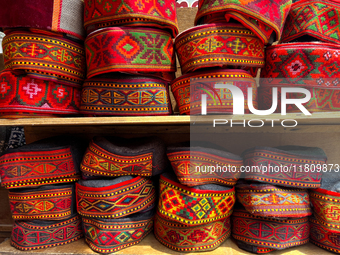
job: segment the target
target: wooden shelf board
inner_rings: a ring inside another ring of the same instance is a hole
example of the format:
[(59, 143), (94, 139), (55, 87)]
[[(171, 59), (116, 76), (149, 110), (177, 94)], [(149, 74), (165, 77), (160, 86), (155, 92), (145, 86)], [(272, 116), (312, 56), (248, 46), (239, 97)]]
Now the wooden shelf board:
[[(81, 239), (73, 243), (56, 247), (31, 251), (20, 251), (11, 246), (9, 239), (0, 244), (0, 254), (12, 255), (31, 254), (62, 255), (79, 255), (98, 254), (90, 249), (83, 239)], [(171, 254), (176, 255), (185, 254), (174, 251), (164, 246), (156, 240), (153, 234), (149, 234), (141, 243), (116, 252), (115, 254), (124, 254), (155, 255)], [(331, 253), (316, 246), (310, 243), (308, 244), (283, 250), (272, 252), (269, 254), (278, 255), (314, 255), (331, 254)], [(238, 248), (236, 244), (231, 239), (227, 239), (220, 247), (213, 251), (206, 253), (210, 255), (223, 255), (227, 254), (240, 255), (252, 254)], [(202, 254), (204, 253), (185, 253), (188, 254)]]

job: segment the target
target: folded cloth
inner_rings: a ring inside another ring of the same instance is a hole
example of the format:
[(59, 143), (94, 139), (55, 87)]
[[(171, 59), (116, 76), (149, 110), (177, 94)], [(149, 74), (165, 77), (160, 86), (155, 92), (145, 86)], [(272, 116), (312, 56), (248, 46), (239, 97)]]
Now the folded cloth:
[(304, 0), (293, 3), (293, 4), (287, 18), (282, 37), (282, 42), (299, 41), (305, 41), (305, 36), (309, 36), (311, 40), (316, 39), (325, 42), (329, 42), (339, 44), (340, 42), (340, 5), (339, 1), (325, 0)]
[(56, 221), (43, 221), (39, 220), (27, 221), (14, 221), (11, 238), (11, 245), (18, 249), (23, 251), (39, 249), (53, 247), (70, 243), (75, 241), (83, 237), (82, 226), (81, 219), (79, 215), (73, 215), (66, 220)]
[(310, 224), (310, 242), (326, 250), (332, 251), (332, 252), (336, 253), (340, 253), (340, 242), (339, 244), (340, 236), (340, 232), (336, 231), (334, 231), (323, 224), (320, 223), (316, 218), (312, 217), (311, 216), (309, 220)]
[(95, 176), (121, 176), (126, 175), (149, 176), (158, 175), (166, 170), (168, 163), (166, 156), (166, 151), (164, 142), (159, 137), (148, 137), (128, 139), (117, 137), (94, 137), (90, 143), (84, 156), (81, 165), (81, 169), (84, 174)]
[(54, 32), (65, 33), (70, 36), (74, 37), (78, 39), (84, 40), (85, 36), (83, 25), (84, 2), (81, 0), (36, 0), (32, 1), (26, 0), (16, 0), (14, 1), (0, 0), (0, 6), (5, 7), (0, 9), (0, 28), (23, 28), (23, 27), (49, 30)]
[(102, 254), (107, 253), (112, 253), (139, 243), (152, 231), (154, 220), (154, 211), (152, 210), (146, 213), (137, 213), (127, 217), (116, 219), (99, 219), (83, 217), (83, 221), (85, 240), (87, 242), (91, 249)]
[(304, 189), (291, 189), (283, 188), (267, 184), (260, 184), (255, 183), (251, 184), (241, 184), (236, 186), (236, 193), (238, 201), (244, 206), (247, 211), (253, 215), (272, 218), (285, 218), (292, 217), (294, 218), (311, 216), (312, 212), (310, 206), (310, 201), (308, 191)]
[(177, 36), (175, 40), (175, 49), (176, 49), (183, 74), (192, 72), (198, 69), (212, 67), (222, 67), (226, 68), (232, 66), (250, 71), (253, 76), (256, 76), (258, 68), (263, 67), (265, 63), (264, 60), (264, 44), (254, 33), (240, 24), (226, 23), (221, 23), (217, 24), (209, 24), (194, 27), (184, 31)]
[(155, 200), (155, 190), (151, 180), (144, 177), (123, 176), (112, 180), (82, 180), (76, 184), (77, 206), (78, 213), (83, 216), (98, 218), (121, 218), (144, 210), (152, 206)]
[(191, 188), (180, 184), (174, 174), (170, 173), (163, 173), (160, 178), (160, 191), (158, 211), (162, 216), (163, 218), (187, 225), (198, 225), (216, 221), (230, 216), (236, 199), (235, 194), (235, 189), (228, 187), (214, 184), (195, 186)]
[(263, 147), (255, 147), (247, 150), (241, 155), (244, 159), (245, 173), (245, 179), (255, 181), (274, 184), (286, 187), (309, 188), (316, 188), (320, 187), (322, 173), (316, 169), (319, 166), (326, 164), (327, 157), (321, 148), (314, 147), (292, 146), (280, 146), (275, 148)]
[(278, 0), (274, 1), (270, 0), (246, 1), (236, 0), (220, 0), (216, 1), (210, 0), (200, 0), (197, 14), (195, 20), (195, 25), (202, 23), (209, 23), (209, 17), (224, 16), (224, 20), (227, 21), (234, 19), (241, 23), (259, 37), (265, 44), (269, 43), (272, 34), (276, 33), (276, 40), (280, 40), (283, 30), (286, 18), (291, 7), (292, 0)]
[(178, 34), (178, 30), (176, 6), (176, 1), (174, 0), (161, 1), (157, 0), (136, 2), (135, 0), (121, 0), (109, 2), (105, 1), (99, 1), (85, 0), (85, 8), (84, 25), (88, 33), (103, 27), (126, 26), (152, 27), (167, 30), (172, 33), (173, 38)]
[(236, 240), (236, 243), (239, 248), (246, 251), (257, 254), (262, 254), (271, 252), (275, 251), (275, 249), (260, 247), (252, 245), (249, 244), (238, 240)]
[(170, 82), (174, 77), (174, 73), (176, 70), (176, 62), (171, 33), (157, 29), (142, 27), (111, 27), (101, 29), (89, 34), (85, 42), (87, 66), (87, 78), (91, 78), (97, 75), (112, 72), (124, 72), (132, 74), (145, 75), (153, 75), (164, 79)]
[(163, 217), (163, 215), (159, 213), (156, 214), (154, 232), (157, 239), (164, 245), (173, 250), (181, 252), (206, 251), (210, 251), (217, 248), (230, 236), (231, 230), (230, 217), (228, 217), (211, 222), (200, 225), (187, 225), (176, 222)]
[(81, 113), (89, 115), (101, 116), (102, 115), (125, 116), (142, 116), (146, 115), (150, 116), (163, 115), (169, 115), (172, 113), (172, 109), (169, 94), (168, 82), (161, 79), (130, 75), (120, 75), (116, 73), (113, 75), (103, 75), (92, 78), (85, 81), (82, 92)]
[(212, 184), (216, 184), (234, 186), (241, 174), (240, 168), (243, 164), (242, 158), (225, 150), (213, 144), (202, 142), (192, 142), (169, 146), (167, 149), (167, 155), (171, 163), (173, 169), (180, 183), (187, 186), (191, 187), (199, 185)]
[(3, 40), (4, 62), (6, 68), (18, 72), (26, 73), (45, 80), (51, 80), (57, 83), (78, 87), (82, 85), (86, 70), (85, 61), (85, 53), (83, 45), (64, 38), (58, 34), (41, 30), (33, 29), (28, 30), (10, 30), (6, 31), (6, 35)]
[(84, 146), (83, 141), (67, 136), (59, 136), (51, 138), (43, 139), (16, 149), (8, 149), (5, 154), (0, 157), (0, 173), (3, 187), (10, 189), (28, 187), (35, 187), (50, 184), (73, 182), (80, 179), (79, 168), (84, 150)]
[(26, 189), (17, 189), (9, 191), (9, 199), (13, 220), (31, 220), (35, 219), (60, 220), (69, 218), (71, 214), (76, 213), (75, 202), (75, 196), (74, 183), (69, 185), (46, 185), (38, 188)]
[(80, 98), (81, 93), (80, 88), (77, 88), (65, 85), (59, 84), (53, 81), (34, 78), (29, 75), (16, 75), (16, 73), (9, 70), (5, 70), (0, 73), (0, 84), (1, 88), (0, 95), (0, 109), (3, 115), (7, 117), (11, 115), (14, 117), (19, 114), (34, 114), (38, 116), (42, 114), (43, 116), (52, 115), (79, 114), (79, 110), (81, 97)]
[(226, 89), (215, 88), (215, 84), (220, 83), (237, 86), (236, 87), (243, 91), (245, 101), (244, 105), (245, 113), (250, 113), (247, 102), (248, 94), (248, 88), (252, 88), (253, 92), (253, 106), (257, 109), (258, 102), (257, 99), (257, 85), (251, 74), (243, 70), (237, 69), (211, 69), (213, 70), (197, 71), (180, 76), (171, 83), (171, 87), (178, 106), (180, 114), (193, 115), (201, 113), (201, 106), (202, 94), (207, 94), (207, 114), (218, 114), (233, 113), (233, 94)]
[(308, 217), (293, 218), (284, 220), (282, 219), (273, 219), (255, 216), (242, 209), (235, 209), (231, 218), (232, 222), (232, 235), (235, 239), (254, 246), (281, 250), (287, 248), (305, 244), (309, 241), (309, 226)]

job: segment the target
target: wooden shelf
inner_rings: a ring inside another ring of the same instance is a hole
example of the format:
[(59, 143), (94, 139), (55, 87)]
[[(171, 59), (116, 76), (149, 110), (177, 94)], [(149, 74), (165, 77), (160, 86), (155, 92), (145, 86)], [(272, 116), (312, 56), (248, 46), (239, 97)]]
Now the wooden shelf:
[[(60, 254), (67, 255), (79, 255), (98, 254), (90, 249), (83, 239), (81, 239), (71, 244), (33, 251), (20, 251), (11, 246), (9, 239), (0, 244), (0, 254), (12, 255), (31, 254), (60, 255)], [(126, 248), (115, 253), (116, 254), (128, 254), (151, 255), (157, 255), (170, 254), (177, 255), (184, 254), (169, 249), (157, 241), (153, 234), (149, 234), (142, 242), (137, 245)], [(310, 243), (308, 244), (283, 250), (272, 252), (269, 254), (278, 255), (312, 255), (333, 254)], [(228, 254), (237, 255), (241, 255), (252, 254), (238, 248), (236, 244), (230, 239), (228, 239), (218, 248), (212, 252), (203, 254), (224, 255)], [(202, 254), (204, 253), (185, 253), (188, 254)]]

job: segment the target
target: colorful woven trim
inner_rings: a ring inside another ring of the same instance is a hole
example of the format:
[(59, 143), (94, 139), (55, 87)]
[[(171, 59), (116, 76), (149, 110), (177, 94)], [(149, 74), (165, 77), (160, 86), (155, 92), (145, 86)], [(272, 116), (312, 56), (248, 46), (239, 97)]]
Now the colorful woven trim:
[(301, 87), (335, 88), (339, 88), (340, 78), (340, 45), (325, 43), (312, 42), (310, 43), (295, 43), (281, 44), (269, 47), (266, 50), (266, 64), (261, 73), (261, 87), (270, 85), (274, 86), (282, 86), (286, 85), (292, 87), (296, 86)]
[(1, 8), (0, 13), (0, 27), (5, 28), (16, 28), (23, 27), (41, 29), (62, 33), (73, 36), (81, 40), (85, 40), (85, 33), (83, 25), (84, 2), (81, 0), (37, 0), (33, 1), (20, 0), (12, 1), (0, 0), (0, 6), (6, 6), (6, 8)]
[(165, 218), (187, 225), (197, 225), (211, 222), (231, 216), (233, 206), (236, 200), (234, 187), (229, 189), (225, 187), (225, 191), (205, 190), (201, 190), (194, 188), (187, 187), (169, 179), (162, 175), (160, 176), (160, 196), (158, 208), (159, 213)]
[(46, 114), (27, 112), (0, 112), (0, 119), (10, 119), (27, 118), (46, 118), (61, 117), (58, 115)]
[(253, 105), (257, 110), (257, 86), (253, 77), (246, 71), (234, 69), (214, 69), (214, 70), (199, 72), (198, 71), (181, 76), (172, 82), (171, 87), (178, 106), (180, 114), (193, 115), (201, 113), (201, 102), (202, 94), (207, 94), (207, 91), (210, 92), (207, 98), (207, 113), (233, 113), (233, 94), (225, 89), (220, 89), (214, 88), (216, 83), (227, 83), (235, 86), (242, 90), (245, 97), (245, 113), (250, 113), (247, 102), (248, 92), (248, 88), (253, 88)]
[(166, 0), (168, 1), (156, 0), (149, 1), (121, 0), (115, 1), (111, 3), (106, 1), (97, 1), (85, 0), (85, 10), (84, 25), (88, 32), (91, 32), (100, 28), (107, 27), (129, 26), (152, 27), (169, 30), (174, 38), (178, 33), (177, 16), (176, 7), (176, 0)]
[(8, 189), (27, 187), (35, 187), (43, 185), (61, 183), (73, 182), (79, 180), (80, 178), (76, 172), (70, 147), (54, 150), (23, 152), (25, 151), (20, 152), (8, 153), (0, 157), (1, 181), (2, 186)]
[(225, 218), (212, 222), (201, 225), (193, 226), (189, 225), (185, 225), (163, 218), (161, 214), (157, 214), (155, 220), (155, 224), (154, 233), (157, 239), (164, 245), (173, 250), (181, 252), (204, 251), (210, 251), (215, 249), (218, 247), (230, 236), (231, 232), (230, 217)]
[(221, 11), (225, 16), (225, 21), (229, 21), (230, 18), (234, 19), (242, 23), (246, 27), (251, 30), (266, 44), (267, 44), (273, 32), (276, 32), (276, 39), (280, 40), (286, 18), (291, 7), (292, 0), (277, 0), (275, 1), (267, 0), (245, 1), (239, 0), (203, 0), (199, 2), (199, 8), (195, 20), (195, 26), (203, 18), (207, 15), (220, 15)]
[(221, 67), (236, 66), (243, 69), (250, 70), (253, 76), (256, 76), (257, 69), (264, 66), (264, 45), (258, 37), (252, 32), (240, 24), (225, 23), (227, 24), (213, 24), (197, 26), (187, 30), (178, 35), (175, 40), (175, 46), (183, 74), (194, 71), (201, 68), (214, 67)]
[(155, 200), (155, 190), (151, 180), (143, 177), (135, 177), (135, 178), (111, 186), (100, 188), (95, 188), (83, 186), (77, 183), (76, 185), (77, 201), (77, 205), (78, 213), (83, 216), (101, 218), (119, 218), (142, 211), (151, 205)]
[(48, 114), (79, 114), (78, 110), (80, 105), (80, 89), (64, 85), (58, 84), (52, 81), (38, 79), (25, 75), (17, 75), (8, 70), (6, 70), (0, 73), (0, 109), (3, 114), (10, 114), (13, 112), (18, 113), (31, 113), (47, 115)]
[[(320, 189), (312, 190), (311, 189), (310, 194), (312, 205), (313, 205), (314, 215), (320, 224), (324, 225), (324, 227), (331, 231), (336, 232), (340, 232), (340, 193), (334, 192), (319, 188)], [(340, 251), (340, 245), (339, 248)]]
[(135, 220), (129, 219), (121, 221), (113, 220), (105, 220), (87, 218), (83, 218), (83, 222), (85, 235), (85, 239), (91, 249), (97, 252), (102, 253), (112, 253), (128, 247), (135, 245), (139, 243), (152, 231), (153, 227), (153, 217), (149, 217), (148, 219), (139, 220)]
[(176, 69), (175, 55), (171, 36), (168, 32), (156, 29), (146, 28), (122, 27), (113, 27), (101, 29), (92, 33), (88, 36), (85, 42), (87, 66), (87, 78), (106, 73), (115, 72), (126, 72), (134, 74), (139, 74), (143, 75), (143, 72), (155, 75), (169, 81), (174, 77), (174, 73)]
[(133, 116), (139, 116), (146, 115), (151, 116), (162, 115), (160, 116), (172, 114), (172, 109), (169, 96), (168, 83), (160, 79), (142, 77), (129, 79), (101, 78), (96, 77), (86, 81), (83, 86), (82, 95), (81, 113), (86, 114), (100, 115)]
[(246, 211), (241, 209), (235, 209), (235, 210), (232, 216), (232, 235), (235, 239), (249, 244), (267, 248), (271, 248), (279, 250), (291, 247), (306, 244), (309, 240), (309, 226), (308, 217), (284, 220), (264, 218), (252, 215)]
[(275, 251), (276, 249), (267, 248), (255, 246), (238, 240), (236, 240), (236, 243), (239, 248), (249, 252), (259, 254), (263, 254)]
[(75, 241), (79, 239), (83, 236), (81, 219), (79, 215), (73, 216), (67, 220), (58, 222), (40, 221), (15, 221), (13, 226), (11, 238), (11, 244), (16, 248), (25, 251), (53, 247), (70, 243)]
[(73, 192), (73, 186), (67, 186), (69, 187), (61, 186), (62, 187), (43, 186), (44, 189), (32, 189), (22, 190), (19, 192), (13, 191), (9, 191), (9, 199), (12, 216), (14, 220), (29, 220), (36, 219), (59, 220), (66, 219), (71, 216), (71, 206), (73, 202), (72, 196)]
[(9, 69), (22, 71), (40, 78), (72, 86), (80, 87), (83, 82), (85, 74), (85, 56), (83, 46), (72, 41), (59, 37), (55, 34), (51, 33), (38, 33), (43, 31), (30, 29), (32, 31), (7, 31), (3, 41), (3, 47), (5, 68)]
[[(185, 147), (171, 148), (168, 148), (167, 155), (171, 163), (173, 169), (177, 177), (181, 184), (191, 187), (199, 185), (212, 184), (219, 184), (229, 186), (234, 186), (241, 175), (240, 168), (243, 164), (242, 158), (230, 153), (209, 149), (190, 147)], [(209, 167), (218, 165), (221, 168), (214, 172), (210, 172)], [(225, 153), (225, 156), (215, 154)], [(235, 170), (235, 172), (231, 171), (227, 171), (231, 169)]]
[(293, 4), (289, 13), (283, 33), (282, 42), (289, 42), (295, 39), (297, 39), (305, 35), (308, 35), (324, 42), (340, 43), (340, 4), (338, 1), (320, 0), (305, 0), (301, 1), (298, 1)]
[(307, 190), (299, 189), (287, 189), (265, 184), (249, 184), (251, 185), (242, 184), (236, 186), (236, 193), (238, 201), (243, 205), (248, 212), (256, 216), (280, 218), (294, 217), (294, 218), (310, 216), (312, 214), (308, 192)]
[(310, 226), (310, 242), (322, 248), (336, 253), (340, 253), (340, 234), (339, 232), (335, 232), (331, 230), (324, 225), (319, 223), (317, 219), (313, 218), (309, 218)]
[[(250, 149), (243, 153), (244, 165), (257, 170), (246, 172), (245, 177), (246, 180), (250, 180), (274, 184), (287, 187), (308, 188), (318, 188), (321, 184), (321, 177), (322, 173), (315, 171), (308, 171), (311, 165), (326, 164), (326, 158), (321, 156), (317, 157), (305, 156), (287, 152), (287, 151), (274, 148), (260, 147), (254, 147), (256, 148)], [(269, 171), (269, 165), (272, 169), (276, 168), (277, 170)], [(264, 165), (267, 169), (263, 168)]]

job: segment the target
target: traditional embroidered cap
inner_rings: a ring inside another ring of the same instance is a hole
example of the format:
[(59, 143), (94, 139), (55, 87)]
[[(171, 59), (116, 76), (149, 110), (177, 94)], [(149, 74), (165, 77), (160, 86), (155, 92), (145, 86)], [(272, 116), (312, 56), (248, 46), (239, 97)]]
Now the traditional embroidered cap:
[(164, 245), (173, 250), (181, 252), (206, 251), (210, 251), (217, 248), (230, 236), (231, 232), (230, 217), (228, 217), (211, 222), (200, 225), (187, 225), (176, 222), (163, 217), (163, 215), (159, 213), (156, 214), (154, 232), (157, 239)]
[(154, 209), (146, 213), (137, 213), (127, 217), (116, 219), (99, 219), (83, 217), (84, 232), (86, 241), (92, 250), (101, 253), (112, 253), (139, 243), (153, 230), (154, 214)]
[(98, 29), (98, 28), (120, 26), (129, 26), (152, 27), (169, 30), (174, 38), (178, 33), (176, 5), (176, 1), (174, 0), (161, 1), (157, 0), (149, 1), (141, 1), (137, 2), (134, 0), (120, 0), (112, 2), (98, 1), (85, 0), (85, 8), (84, 25), (88, 33)]
[(0, 0), (0, 6), (3, 6), (0, 11), (0, 27), (5, 28), (23, 28), (21, 27), (34, 28), (48, 30), (61, 33), (65, 33), (70, 36), (73, 36), (84, 41), (85, 35), (83, 24), (84, 2), (81, 0), (48, 0), (40, 1), (16, 0), (14, 1)]
[(131, 75), (115, 74), (113, 75), (102, 75), (86, 80), (83, 86), (82, 94), (81, 113), (89, 115), (101, 116), (102, 115), (125, 116), (142, 116), (146, 115), (150, 116), (161, 115), (169, 115), (172, 113), (172, 109), (169, 94), (169, 89), (168, 82), (161, 79)]
[(39, 249), (58, 246), (70, 243), (75, 241), (83, 237), (82, 226), (81, 219), (79, 215), (72, 215), (71, 217), (65, 220), (57, 221), (43, 221), (39, 220), (27, 221), (14, 221), (11, 238), (11, 245), (18, 249), (23, 251)]
[(264, 44), (254, 33), (240, 24), (226, 23), (220, 23), (218, 24), (210, 24), (197, 26), (186, 30), (179, 34), (175, 40), (175, 48), (177, 52), (183, 75), (184, 74), (203, 68), (214, 67), (221, 67), (226, 68), (232, 66), (250, 71), (253, 76), (256, 76), (258, 68), (264, 67)]
[(312, 212), (310, 206), (308, 191), (304, 189), (291, 189), (283, 188), (267, 184), (260, 184), (254, 183), (252, 184), (241, 184), (236, 186), (236, 193), (238, 201), (244, 206), (247, 211), (253, 215), (274, 218), (281, 218), (294, 217), (294, 218), (311, 216)]
[[(252, 88), (253, 92), (252, 102), (254, 107), (257, 109), (257, 85), (252, 75), (246, 71), (237, 69), (211, 69), (213, 70), (198, 71), (192, 72), (179, 77), (172, 82), (171, 87), (178, 106), (180, 114), (194, 115), (201, 113), (201, 102), (202, 94), (210, 94), (207, 98), (207, 114), (218, 114), (233, 113), (233, 95), (230, 90), (215, 88), (215, 84), (220, 83), (236, 86), (238, 88), (243, 92), (245, 99), (248, 98), (248, 88)], [(246, 99), (244, 105), (245, 113), (250, 113)]]
[(189, 187), (183, 185), (179, 183), (175, 175), (171, 173), (163, 173), (160, 178), (160, 196), (159, 200), (158, 211), (162, 216), (163, 218), (187, 225), (199, 225), (223, 219), (231, 215), (234, 203), (236, 199), (235, 194), (235, 189), (229, 187), (212, 184)]
[(293, 218), (284, 220), (282, 219), (275, 219), (265, 218), (253, 215), (242, 209), (235, 209), (232, 216), (232, 235), (235, 239), (251, 245), (279, 250), (304, 244), (309, 241), (309, 226), (308, 217)]
[(74, 184), (69, 185), (47, 185), (31, 189), (17, 189), (9, 191), (9, 199), (13, 220), (31, 220), (36, 219), (59, 220), (70, 218), (71, 214), (76, 213), (75, 202), (75, 195)]
[(308, 37), (312, 42), (316, 39), (325, 42), (329, 42), (339, 44), (340, 42), (340, 11), (339, 13), (340, 5), (339, 1), (323, 0), (303, 0), (301, 1), (297, 1), (292, 5), (283, 31), (282, 42), (289, 42), (295, 40), (305, 41)]
[(153, 206), (155, 199), (155, 190), (151, 180), (144, 177), (123, 176), (112, 180), (82, 180), (76, 184), (77, 206), (78, 213), (83, 216), (98, 218), (120, 218), (145, 210), (149, 207)]
[(199, 23), (205, 23), (209, 22), (209, 16), (224, 16), (225, 22), (234, 19), (238, 21), (253, 32), (266, 44), (268, 43), (273, 32), (275, 32), (277, 40), (280, 40), (283, 30), (286, 18), (291, 7), (292, 0), (280, 0), (274, 1), (268, 0), (254, 1), (226, 0), (222, 1), (204, 0), (200, 0), (197, 14), (195, 20), (195, 26)]
[(149, 176), (157, 175), (165, 171), (168, 165), (165, 146), (164, 142), (159, 137), (148, 137), (128, 139), (117, 137), (94, 137), (90, 143), (84, 156), (81, 165), (81, 169), (84, 174), (95, 176), (119, 176), (126, 175)]
[(280, 146), (275, 148), (263, 147), (256, 147), (246, 150), (242, 155), (246, 169), (245, 170), (245, 179), (255, 181), (274, 184), (287, 187), (308, 188), (316, 188), (320, 187), (321, 181), (321, 173), (312, 168), (317, 165), (321, 165), (326, 163), (327, 158), (324, 152), (321, 148), (314, 147), (292, 146)]
[(59, 84), (49, 80), (38, 79), (27, 75), (18, 75), (9, 70), (5, 70), (0, 73), (0, 84), (2, 89), (0, 93), (0, 109), (2, 113), (6, 117), (12, 116), (13, 118), (27, 115), (36, 116), (47, 116), (71, 114), (79, 114), (80, 101), (81, 90), (77, 88), (65, 85)]
[(155, 76), (170, 82), (174, 78), (174, 74), (176, 70), (176, 61), (171, 34), (163, 30), (143, 27), (111, 27), (101, 29), (89, 34), (85, 42), (87, 69), (87, 78), (91, 78), (100, 74), (115, 72), (123, 72), (133, 74)]
[(173, 169), (180, 183), (190, 187), (199, 185), (210, 184), (230, 185), (231, 186), (235, 185), (241, 174), (240, 168), (243, 164), (242, 158), (229, 152), (222, 148), (213, 144), (205, 142), (196, 142), (193, 141), (171, 146), (167, 148), (167, 155), (171, 163)]

